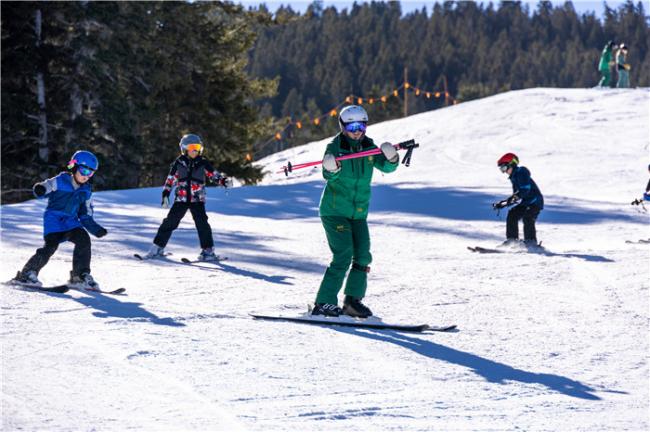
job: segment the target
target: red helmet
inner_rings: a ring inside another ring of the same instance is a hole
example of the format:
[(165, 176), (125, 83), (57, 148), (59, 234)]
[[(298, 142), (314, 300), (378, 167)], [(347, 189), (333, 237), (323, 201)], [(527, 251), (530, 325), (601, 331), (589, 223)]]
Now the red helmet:
[(519, 161), (517, 156), (513, 153), (506, 153), (498, 160), (497, 164), (498, 166), (507, 165), (518, 165)]

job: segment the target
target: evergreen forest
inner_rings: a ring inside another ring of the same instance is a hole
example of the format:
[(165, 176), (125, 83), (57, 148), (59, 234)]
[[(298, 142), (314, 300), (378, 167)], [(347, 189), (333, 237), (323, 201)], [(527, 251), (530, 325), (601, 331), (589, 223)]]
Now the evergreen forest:
[(179, 154), (178, 142), (184, 133), (200, 134), (205, 144), (204, 154), (221, 171), (249, 183), (257, 181), (261, 175), (248, 156), (255, 142), (270, 133), (271, 119), (260, 117), (257, 98), (273, 96), (276, 88), (276, 81), (251, 78), (245, 69), (258, 28), (273, 22), (269, 14), (245, 10), (241, 6), (220, 2), (12, 2), (2, 1), (2, 49), (2, 203), (32, 198), (31, 189), (34, 182), (56, 175), (64, 169), (71, 155), (78, 149), (91, 150), (99, 157), (100, 167), (93, 179), (95, 190), (130, 188), (162, 185), (171, 163)]
[[(278, 135), (257, 146), (257, 157), (289, 147), (332, 135), (337, 129), (336, 120), (326, 114), (343, 103), (347, 95), (356, 95), (348, 100), (355, 103), (361, 96), (372, 123), (404, 115), (404, 82), (411, 86), (407, 93), (407, 112), (411, 114), (512, 90), (536, 87), (583, 88), (595, 87), (599, 81), (598, 64), (603, 47), (609, 40), (629, 46), (630, 79), (633, 87), (650, 86), (649, 23), (643, 3), (626, 2), (614, 9), (607, 6), (601, 21), (594, 13), (578, 15), (571, 1), (555, 7), (549, 2), (540, 2), (532, 9), (520, 2), (433, 2), (431, 8), (403, 15), (399, 2), (358, 3), (347, 9), (324, 8), (316, 1), (301, 15), (288, 6), (275, 12), (282, 24), (260, 29), (248, 69), (253, 77), (278, 79), (278, 94), (263, 101), (263, 114), (276, 117)], [(377, 103), (379, 95), (390, 95), (385, 103)], [(398, 87), (397, 97), (392, 96)]]
[(650, 68), (648, 18), (642, 2), (630, 2), (606, 10), (602, 20), (591, 14), (578, 15), (570, 1), (558, 6), (542, 1), (532, 10), (518, 2), (483, 3), (467, 2), (442, 2), (413, 13), (403, 14), (399, 2), (358, 3), (341, 10), (313, 2), (304, 13), (296, 12), (289, 6), (271, 12), (265, 5), (249, 9), (230, 2), (0, 2), (2, 39), (1, 102), (2, 115), (1, 156), (2, 204), (31, 198), (31, 185), (63, 170), (68, 159), (78, 148), (94, 151), (101, 165), (93, 180), (95, 190), (161, 186), (170, 164), (179, 153), (178, 142), (183, 133), (198, 133), (205, 142), (205, 155), (219, 170), (252, 185), (264, 175), (254, 161), (281, 149), (333, 135), (338, 129), (334, 113), (345, 103), (362, 102), (373, 122), (404, 116), (404, 94), (408, 115), (515, 89), (535, 87), (595, 87), (600, 77), (597, 67), (602, 47), (610, 40), (628, 45), (631, 86), (650, 86)]

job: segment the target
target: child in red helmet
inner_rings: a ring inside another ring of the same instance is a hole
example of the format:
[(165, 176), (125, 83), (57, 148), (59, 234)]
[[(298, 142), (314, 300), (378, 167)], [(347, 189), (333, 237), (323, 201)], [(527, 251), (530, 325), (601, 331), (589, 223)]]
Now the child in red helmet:
[(543, 208), (544, 202), (543, 196), (539, 188), (532, 178), (529, 170), (523, 166), (519, 166), (519, 158), (513, 153), (506, 153), (497, 162), (499, 168), (503, 173), (508, 175), (512, 185), (513, 194), (508, 198), (497, 203), (493, 204), (493, 208), (498, 209), (515, 205), (509, 211), (507, 216), (506, 237), (505, 245), (519, 244), (519, 230), (518, 226), (519, 220), (523, 220), (524, 232), (524, 241), (527, 246), (538, 246), (535, 223), (538, 216)]

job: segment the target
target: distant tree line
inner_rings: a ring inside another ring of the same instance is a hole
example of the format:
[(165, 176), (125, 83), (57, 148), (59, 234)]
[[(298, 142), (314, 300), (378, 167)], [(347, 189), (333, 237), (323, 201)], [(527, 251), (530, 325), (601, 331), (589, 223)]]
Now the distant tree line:
[[(361, 3), (340, 11), (315, 1), (303, 15), (283, 6), (273, 16), (265, 6), (248, 9), (228, 2), (32, 2), (2, 1), (1, 6), (2, 64), (1, 73), (1, 196), (3, 204), (30, 198), (33, 182), (58, 174), (75, 149), (88, 149), (98, 155), (101, 167), (94, 179), (96, 189), (118, 189), (160, 185), (171, 161), (178, 155), (178, 141), (183, 133), (199, 133), (207, 144), (205, 154), (216, 163), (217, 168), (250, 184), (259, 180), (263, 174), (251, 158), (333, 134), (337, 129), (335, 117), (327, 117), (318, 125), (308, 121), (340, 102), (348, 94), (371, 96), (389, 93), (403, 81), (404, 67), (408, 67), (408, 82), (423, 89), (442, 89), (444, 79), (453, 98), (465, 101), (512, 89), (532, 87), (592, 87), (598, 82), (597, 61), (603, 46), (610, 39), (628, 44), (632, 86), (649, 86), (650, 70), (648, 21), (642, 3), (629, 2), (614, 9), (607, 8), (602, 22), (592, 14), (578, 16), (570, 2), (558, 7), (541, 1), (533, 12), (519, 2), (503, 2), (497, 5), (469, 2), (447, 2), (403, 16), (398, 2)], [(382, 104), (366, 105), (374, 122), (402, 116), (402, 102), (395, 97)], [(444, 106), (444, 98), (409, 98), (409, 114)], [(282, 141), (262, 146), (276, 131), (287, 125), (287, 119), (304, 120), (302, 129), (292, 128)]]
[(256, 182), (262, 175), (246, 157), (255, 141), (271, 133), (270, 121), (259, 116), (255, 99), (274, 95), (276, 84), (273, 80), (249, 78), (245, 69), (257, 26), (270, 23), (270, 14), (245, 10), (240, 6), (219, 2), (1, 2), (2, 62), (1, 82), (2, 136), (2, 203), (30, 198), (33, 182), (58, 174), (75, 150), (86, 149), (95, 152), (100, 161), (100, 169), (93, 179), (96, 189), (114, 189), (161, 185), (171, 162), (179, 154), (178, 143), (182, 134), (192, 132), (201, 135), (205, 142), (205, 154), (216, 163), (217, 168), (248, 182)]
[[(361, 3), (339, 11), (333, 7), (323, 8), (321, 2), (314, 2), (303, 15), (285, 6), (275, 14), (284, 24), (260, 29), (256, 43), (250, 53), (249, 71), (254, 77), (279, 79), (277, 96), (263, 101), (263, 113), (279, 118), (275, 129), (280, 130), (287, 124), (287, 119), (300, 120), (307, 127), (290, 129), (280, 142), (271, 141), (266, 147), (258, 150), (258, 156), (286, 147), (331, 135), (336, 129), (335, 119), (315, 127), (309, 120), (339, 103), (348, 94), (372, 96), (389, 92), (403, 82), (404, 68), (408, 67), (408, 81), (415, 86), (427, 89), (443, 89), (445, 76), (449, 92), (461, 102), (510, 90), (537, 87), (594, 87), (601, 78), (597, 69), (600, 53), (608, 40), (628, 44), (631, 82), (633, 86), (650, 86), (650, 68), (648, 19), (642, 2), (628, 2), (615, 9), (606, 7), (602, 22), (593, 13), (578, 15), (570, 1), (555, 7), (549, 2), (541, 2), (532, 10), (520, 2), (480, 3), (466, 1), (436, 3), (431, 10), (424, 9), (403, 16), (399, 2)], [(366, 105), (373, 122), (402, 116), (401, 101), (393, 100), (388, 105), (380, 104)], [(410, 97), (408, 111), (414, 113), (441, 107), (445, 100)]]

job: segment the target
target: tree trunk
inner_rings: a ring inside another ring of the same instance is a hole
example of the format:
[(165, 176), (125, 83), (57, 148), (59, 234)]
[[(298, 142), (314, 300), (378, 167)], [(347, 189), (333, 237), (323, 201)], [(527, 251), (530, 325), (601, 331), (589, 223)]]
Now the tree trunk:
[[(37, 98), (39, 109), (39, 124), (38, 155), (40, 160), (41, 170), (41, 179), (47, 178), (48, 174), (49, 151), (48, 144), (47, 118), (45, 96), (45, 86), (44, 79), (43, 62), (39, 62), (36, 78), (37, 84)], [(41, 9), (37, 9), (35, 15), (35, 27), (37, 52), (40, 52), (41, 41), (42, 19)]]

